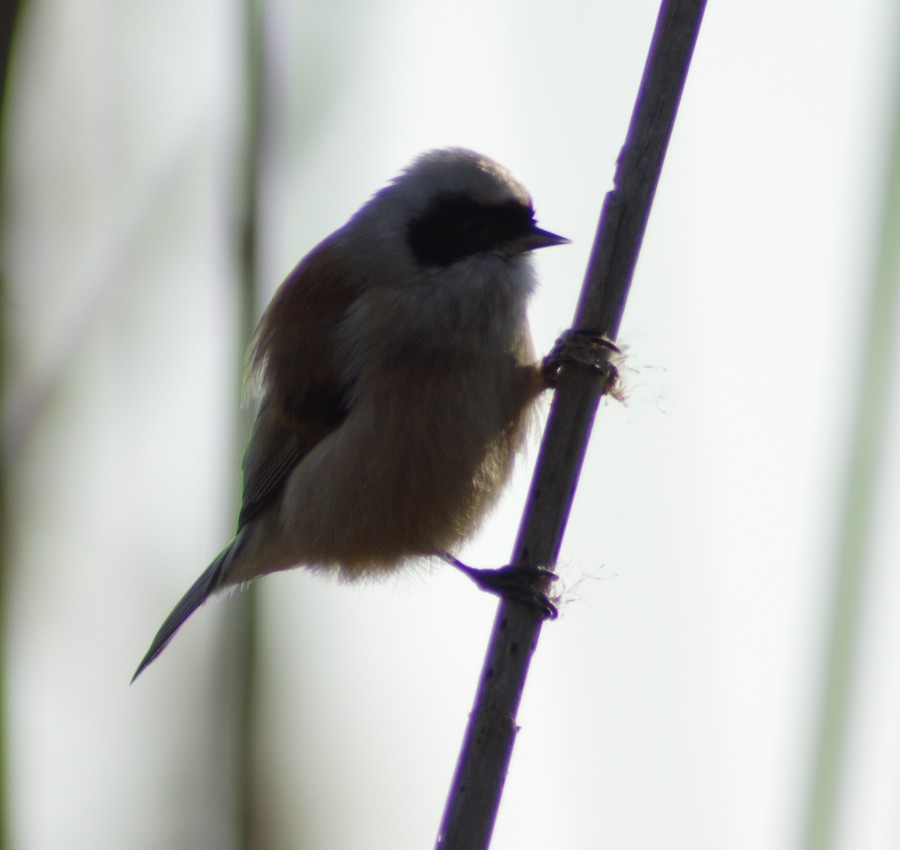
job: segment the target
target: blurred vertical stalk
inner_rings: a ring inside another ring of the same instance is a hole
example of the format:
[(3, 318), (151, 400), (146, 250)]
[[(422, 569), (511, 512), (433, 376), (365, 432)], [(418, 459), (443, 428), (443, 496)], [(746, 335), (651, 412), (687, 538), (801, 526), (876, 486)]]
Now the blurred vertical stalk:
[[(6, 654), (8, 569), (10, 548), (8, 516), (8, 493), (9, 469), (6, 440), (0, 448), (0, 850), (5, 850), (11, 843), (9, 832), (10, 826), (7, 816), (9, 770), (7, 756), (7, 677)], [(5, 241), (5, 192), (7, 117), (6, 108), (10, 77), (13, 38), (20, 15), (22, 4), (17, 0), (4, 0), (0, 5), (0, 169), (4, 178), (0, 187), (0, 240)], [(4, 262), (0, 270), (0, 411), (5, 415), (6, 395), (7, 353), (5, 305), (7, 298), (7, 270)], [(8, 422), (8, 417), (2, 415), (0, 422)]]
[[(238, 231), (237, 306), (238, 310), (236, 374), (242, 375), (244, 352), (254, 327), (259, 297), (258, 277), (259, 205), (264, 127), (263, 114), (263, 28), (264, 0), (244, 0), (244, 96), (243, 135), (238, 166), (240, 182), (235, 197), (235, 219)], [(251, 585), (236, 598), (230, 627), (234, 629), (230, 670), (227, 674), (230, 680), (225, 689), (233, 695), (235, 748), (233, 786), (235, 794), (235, 846), (243, 850), (259, 850), (265, 843), (260, 831), (259, 797), (255, 791), (258, 766), (257, 727), (258, 683), (257, 675), (258, 593), (256, 585)], [(238, 415), (234, 432), (242, 448), (252, 423), (251, 412), (237, 405)]]
[(861, 618), (881, 459), (884, 455), (886, 428), (893, 379), (892, 370), (900, 278), (900, 63), (897, 62), (893, 84), (893, 126), (886, 166), (886, 193), (871, 282), (871, 292), (862, 340), (864, 344), (857, 387), (858, 393), (852, 409), (856, 412), (849, 449), (843, 520), (836, 552), (833, 598), (817, 741), (813, 759), (804, 847), (808, 850), (827, 850), (835, 845), (835, 827), (841, 804), (842, 785)]

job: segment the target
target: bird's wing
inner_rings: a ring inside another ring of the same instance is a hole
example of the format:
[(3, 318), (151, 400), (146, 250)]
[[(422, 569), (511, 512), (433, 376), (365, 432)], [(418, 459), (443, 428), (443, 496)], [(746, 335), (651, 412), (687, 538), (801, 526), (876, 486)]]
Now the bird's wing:
[(248, 352), (246, 386), (249, 391), (263, 397), (243, 461), (244, 486), (238, 529), (257, 516), (279, 493), (291, 472), (314, 447), (340, 425), (349, 410), (347, 399), (351, 390), (345, 383), (335, 349), (335, 332), (341, 319), (359, 294), (360, 287), (342, 264), (333, 259), (337, 255), (328, 239), (299, 264), (278, 290), (260, 322)]
[(334, 406), (325, 416), (320, 412), (301, 421), (293, 420), (285, 421), (280, 411), (267, 402), (259, 411), (242, 464), (244, 480), (241, 510), (238, 521), (239, 529), (259, 515), (279, 493), (290, 473), (317, 444), (336, 429), (347, 412), (336, 398)]

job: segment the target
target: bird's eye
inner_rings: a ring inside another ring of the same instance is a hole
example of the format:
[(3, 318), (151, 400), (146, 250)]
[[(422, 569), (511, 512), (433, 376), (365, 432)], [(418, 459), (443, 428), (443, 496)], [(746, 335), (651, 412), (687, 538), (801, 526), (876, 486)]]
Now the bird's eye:
[(465, 257), (499, 248), (529, 233), (534, 228), (534, 214), (530, 206), (514, 201), (492, 204), (481, 203), (465, 196), (445, 195), (435, 200), (424, 213), (411, 223), (408, 230), (408, 241), (414, 257), (423, 265), (445, 266)]

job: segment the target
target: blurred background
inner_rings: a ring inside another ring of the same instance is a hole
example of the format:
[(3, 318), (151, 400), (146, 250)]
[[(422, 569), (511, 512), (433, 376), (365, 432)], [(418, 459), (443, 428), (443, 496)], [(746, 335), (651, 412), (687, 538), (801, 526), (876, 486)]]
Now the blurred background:
[[(229, 538), (237, 512), (245, 418), (237, 407), (246, 330), (292, 265), (423, 149), (454, 144), (479, 149), (512, 169), (533, 192), (540, 223), (574, 243), (536, 256), (542, 286), (530, 310), (538, 349), (547, 351), (572, 317), (602, 198), (610, 186), (657, 15), (657, 0), (417, 3), (413, 0), (229, 3), (25, 0), (13, 43), (3, 118), (4, 570), (2, 575), (5, 832), (9, 848), (307, 848), (391, 850), (432, 847), (497, 604), (447, 567), (434, 564), (381, 584), (346, 587), (295, 570), (203, 607), (134, 687), (127, 682), (165, 614)], [(889, 848), (900, 843), (900, 577), (900, 467), (897, 377), (897, 155), (899, 7), (890, 0), (709, 4), (622, 327), (624, 404), (603, 402), (561, 556), (562, 616), (543, 630), (518, 720), (521, 728), (495, 833), (495, 850)], [(508, 560), (537, 444), (502, 504), (462, 557), (485, 567)], [(243, 634), (257, 622), (248, 665)]]

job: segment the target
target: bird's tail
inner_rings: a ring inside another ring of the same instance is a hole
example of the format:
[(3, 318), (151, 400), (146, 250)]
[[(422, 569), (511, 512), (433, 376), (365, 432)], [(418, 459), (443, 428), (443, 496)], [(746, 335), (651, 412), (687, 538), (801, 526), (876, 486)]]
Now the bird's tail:
[(181, 626), (208, 597), (217, 589), (222, 586), (223, 571), (226, 563), (239, 543), (237, 539), (222, 551), (184, 595), (166, 619), (155, 636), (148, 651), (141, 661), (131, 681), (133, 683), (146, 667), (150, 665), (164, 649)]

